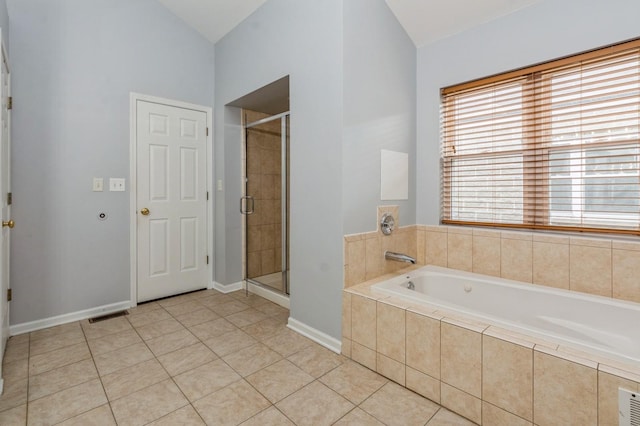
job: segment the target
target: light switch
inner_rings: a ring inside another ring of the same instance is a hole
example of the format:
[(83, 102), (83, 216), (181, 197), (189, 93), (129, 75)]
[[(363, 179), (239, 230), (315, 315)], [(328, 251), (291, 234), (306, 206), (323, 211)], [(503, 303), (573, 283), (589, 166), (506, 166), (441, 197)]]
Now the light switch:
[(220, 179), (218, 179), (217, 182), (217, 191), (222, 191), (223, 189), (223, 181)]
[(109, 181), (109, 186), (110, 184), (109, 190), (112, 191), (125, 191), (125, 178), (110, 178)]
[(99, 192), (103, 191), (103, 178), (99, 178), (95, 177), (93, 179), (93, 185), (92, 190), (95, 192)]

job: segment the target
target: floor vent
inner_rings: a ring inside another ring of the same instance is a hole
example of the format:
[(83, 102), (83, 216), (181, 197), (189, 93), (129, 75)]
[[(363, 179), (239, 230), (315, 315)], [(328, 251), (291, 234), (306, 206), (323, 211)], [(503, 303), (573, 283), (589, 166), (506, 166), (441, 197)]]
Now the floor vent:
[(619, 426), (640, 426), (640, 393), (630, 391), (625, 389), (619, 388)]
[(130, 313), (126, 310), (122, 310), (124, 311), (121, 311), (105, 315), (92, 318), (88, 319), (89, 323), (94, 323), (99, 322), (118, 317), (127, 315)]

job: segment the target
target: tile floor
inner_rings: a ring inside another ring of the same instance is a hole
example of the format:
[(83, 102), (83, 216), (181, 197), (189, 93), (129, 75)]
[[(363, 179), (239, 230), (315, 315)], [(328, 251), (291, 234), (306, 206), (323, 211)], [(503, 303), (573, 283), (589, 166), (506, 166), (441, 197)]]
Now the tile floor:
[(76, 322), (13, 337), (9, 341), (4, 360), (5, 390), (0, 399), (0, 425), (220, 425), (331, 425), (472, 425), (468, 421), (286, 328), (288, 311), (260, 297), (239, 292), (226, 295), (211, 289), (141, 305), (131, 310), (129, 315), (91, 324), (87, 321)]

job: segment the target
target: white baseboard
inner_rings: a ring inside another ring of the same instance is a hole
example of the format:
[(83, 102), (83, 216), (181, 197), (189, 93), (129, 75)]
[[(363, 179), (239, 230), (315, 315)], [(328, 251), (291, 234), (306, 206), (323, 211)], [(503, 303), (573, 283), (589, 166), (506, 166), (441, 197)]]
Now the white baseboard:
[(116, 303), (110, 304), (75, 312), (29, 322), (9, 326), (10, 336), (22, 334), (46, 328), (71, 322), (104, 315), (128, 309), (132, 306), (131, 301), (123, 301)]
[(4, 380), (1, 377), (0, 379), (0, 395), (2, 395), (3, 391)]
[(214, 281), (211, 288), (216, 290), (222, 293), (230, 293), (236, 291), (241, 290), (244, 288), (243, 283), (242, 281), (230, 284), (224, 285)]
[(289, 297), (285, 295), (272, 291), (251, 283), (249, 283), (249, 292), (255, 294), (264, 298), (285, 308), (289, 310), (290, 306)]
[(287, 327), (307, 337), (328, 349), (339, 354), (341, 353), (341, 341), (330, 336), (297, 320), (289, 317)]

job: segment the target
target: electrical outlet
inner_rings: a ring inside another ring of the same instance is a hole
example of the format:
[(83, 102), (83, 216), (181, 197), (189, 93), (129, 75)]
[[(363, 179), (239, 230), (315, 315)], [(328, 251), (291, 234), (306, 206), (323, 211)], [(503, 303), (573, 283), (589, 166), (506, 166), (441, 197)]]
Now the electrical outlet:
[(112, 191), (125, 191), (125, 178), (110, 178), (109, 181), (109, 186), (110, 184), (109, 190)]
[(93, 185), (92, 190), (95, 192), (99, 192), (103, 191), (103, 178), (99, 178), (95, 177), (93, 179)]

